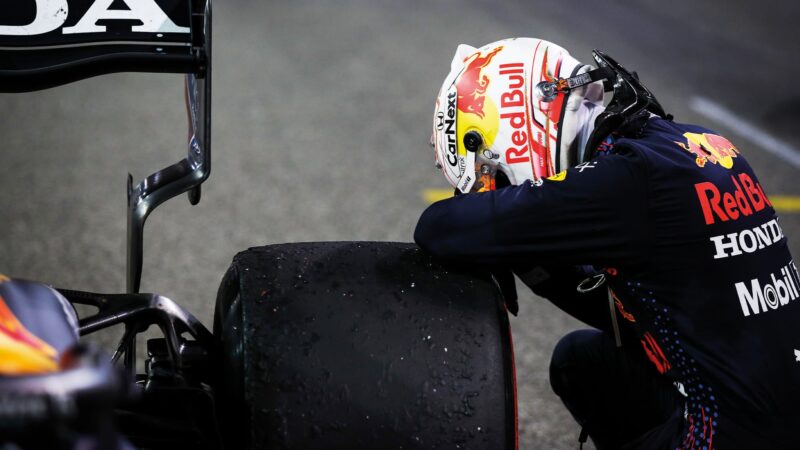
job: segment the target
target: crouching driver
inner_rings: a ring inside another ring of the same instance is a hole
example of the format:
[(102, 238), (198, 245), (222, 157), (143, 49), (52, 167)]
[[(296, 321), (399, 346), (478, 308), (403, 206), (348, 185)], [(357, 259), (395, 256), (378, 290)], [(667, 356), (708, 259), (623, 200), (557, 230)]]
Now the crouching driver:
[[(553, 353), (550, 370), (551, 386), (599, 449), (711, 449), (796, 448), (800, 397), (800, 276), (769, 200), (745, 158), (729, 140), (706, 128), (673, 122), (638, 78), (601, 52), (593, 52), (595, 67), (580, 63), (559, 46), (539, 39), (520, 38), (495, 42), (479, 49), (460, 45), (436, 103), (432, 140), (438, 165), (459, 195), (433, 204), (421, 216), (414, 236), (419, 245), (437, 257), (462, 262), (476, 261), (516, 273), (532, 290), (592, 327), (563, 336)], [(607, 104), (602, 103), (604, 91), (614, 92)]]

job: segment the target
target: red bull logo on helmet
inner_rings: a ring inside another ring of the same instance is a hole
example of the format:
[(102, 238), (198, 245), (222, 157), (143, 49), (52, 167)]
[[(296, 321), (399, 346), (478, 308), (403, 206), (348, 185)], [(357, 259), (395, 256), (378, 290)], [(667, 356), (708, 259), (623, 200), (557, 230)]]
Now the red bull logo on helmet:
[(483, 110), (486, 92), (488, 88), (490, 81), (489, 77), (483, 73), (483, 69), (489, 65), (494, 57), (503, 49), (503, 46), (499, 46), (484, 56), (480, 51), (470, 56), (465, 60), (466, 66), (456, 85), (458, 94), (457, 106), (459, 111), (474, 114), (481, 118), (485, 118)]
[(704, 167), (708, 161), (714, 164), (718, 164), (727, 169), (731, 169), (733, 165), (733, 160), (739, 153), (738, 149), (727, 139), (718, 135), (707, 133), (700, 134), (686, 132), (684, 135), (688, 141), (684, 142), (676, 142), (680, 147), (696, 156), (696, 164), (700, 167)]

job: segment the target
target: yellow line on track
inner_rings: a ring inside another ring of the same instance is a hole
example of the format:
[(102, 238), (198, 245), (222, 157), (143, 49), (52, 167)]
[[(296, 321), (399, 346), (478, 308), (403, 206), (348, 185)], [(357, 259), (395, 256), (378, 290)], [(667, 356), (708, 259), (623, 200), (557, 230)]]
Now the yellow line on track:
[(768, 196), (774, 208), (777, 212), (790, 213), (796, 213), (800, 212), (800, 196)]
[(424, 189), (422, 192), (422, 197), (426, 203), (433, 203), (453, 196), (453, 189), (452, 188), (448, 189)]
[[(800, 213), (800, 196), (789, 196), (777, 195), (769, 197), (772, 204), (776, 211), (782, 213)], [(453, 196), (453, 189), (424, 189), (421, 194), (425, 202), (430, 204), (443, 199), (448, 198)]]

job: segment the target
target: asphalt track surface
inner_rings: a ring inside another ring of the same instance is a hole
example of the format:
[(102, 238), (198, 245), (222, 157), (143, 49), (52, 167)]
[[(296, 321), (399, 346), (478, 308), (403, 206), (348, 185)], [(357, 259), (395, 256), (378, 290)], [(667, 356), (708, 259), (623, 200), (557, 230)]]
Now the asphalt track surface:
[[(687, 0), (507, 2), (479, 1), (408, 2), (381, 0), (303, 1), (216, 1), (215, 6), (214, 163), (201, 204), (192, 208), (184, 196), (165, 204), (147, 220), (142, 291), (157, 292), (179, 301), (209, 325), (217, 286), (234, 253), (244, 248), (272, 243), (326, 240), (411, 240), (416, 220), (426, 205), (422, 191), (446, 186), (427, 144), (434, 98), (458, 43), (480, 45), (509, 36), (543, 37), (559, 43), (587, 62), (592, 48), (601, 48), (638, 73), (678, 121), (701, 123), (728, 136), (750, 160), (769, 195), (800, 195), (800, 169), (771, 154), (751, 136), (711, 120), (688, 107), (697, 95), (709, 99), (797, 149), (800, 145), (796, 130), (800, 117), (800, 89), (797, 85), (800, 3), (777, 0), (701, 2)], [(0, 96), (0, 272), (61, 286), (104, 292), (125, 289), (125, 177), (130, 171), (136, 180), (184, 156), (185, 119), (181, 76), (122, 74), (97, 78), (38, 93)], [(581, 325), (521, 288), (521, 313), (512, 323), (517, 356), (522, 448), (575, 449), (579, 430), (548, 386), (549, 353), (561, 335)], [(785, 212), (780, 220), (795, 255), (800, 255), (800, 213)]]

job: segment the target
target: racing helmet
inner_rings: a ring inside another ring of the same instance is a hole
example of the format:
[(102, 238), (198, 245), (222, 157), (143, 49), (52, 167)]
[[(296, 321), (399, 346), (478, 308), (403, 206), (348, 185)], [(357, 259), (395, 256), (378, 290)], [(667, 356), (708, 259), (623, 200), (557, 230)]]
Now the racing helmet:
[[(582, 64), (561, 47), (548, 41), (532, 38), (512, 38), (491, 43), (479, 48), (460, 44), (452, 61), (449, 75), (445, 78), (436, 100), (431, 141), (436, 153), (436, 166), (442, 170), (448, 182), (460, 193), (493, 190), (499, 174), (503, 174), (509, 184), (516, 185), (528, 180), (536, 182), (591, 158), (596, 148), (605, 137), (635, 117), (651, 113), (664, 116), (663, 110), (650, 92), (639, 83), (637, 78), (599, 50), (592, 53), (598, 68)], [(603, 107), (604, 91), (614, 91), (608, 106)]]

